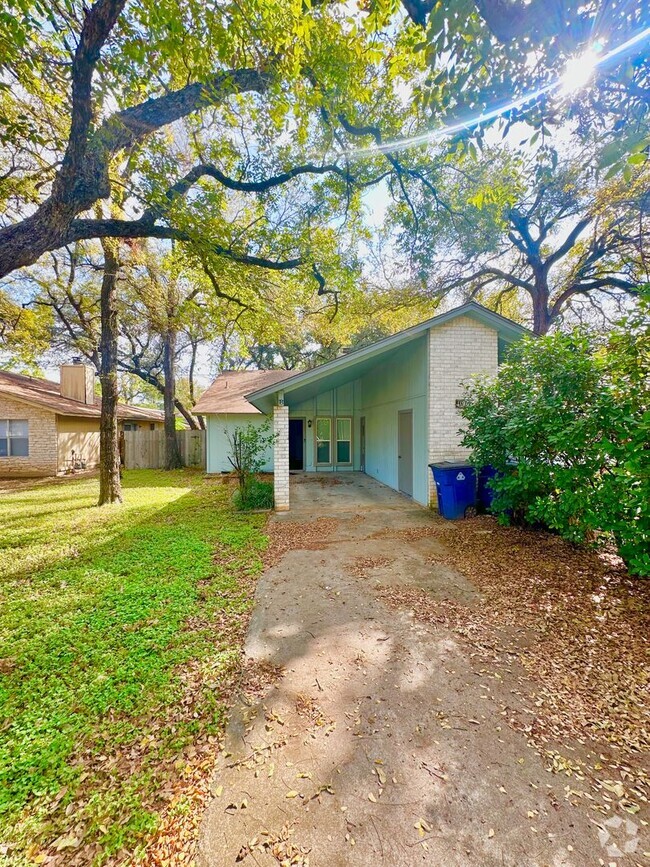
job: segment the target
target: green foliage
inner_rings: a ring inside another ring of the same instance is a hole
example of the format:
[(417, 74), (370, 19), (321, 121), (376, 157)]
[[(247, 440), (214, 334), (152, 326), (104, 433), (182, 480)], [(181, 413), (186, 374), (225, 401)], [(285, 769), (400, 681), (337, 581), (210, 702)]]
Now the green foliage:
[[(228, 459), (232, 466), (238, 479), (239, 489), (236, 503), (239, 509), (264, 508), (269, 508), (273, 505), (272, 490), (270, 503), (267, 507), (268, 496), (263, 486), (255, 477), (262, 469), (265, 463), (266, 454), (275, 441), (277, 435), (270, 433), (270, 423), (268, 420), (261, 425), (256, 425), (249, 423), (244, 427), (237, 427), (232, 430), (224, 429), (230, 448)], [(256, 505), (259, 500), (265, 505)]]
[(272, 483), (253, 477), (249, 481), (244, 490), (240, 489), (237, 490), (233, 499), (235, 504), (238, 509), (243, 511), (262, 510), (272, 509), (274, 502), (274, 493)]
[[(611, 160), (624, 170), (628, 153), (634, 157), (647, 146), (648, 106), (646, 91), (650, 69), (645, 40), (599, 68), (587, 86), (566, 93), (561, 79), (581, 55), (601, 51), (601, 55), (643, 32), (650, 22), (646, 3), (585, 3), (580, 0), (561, 0), (551, 5), (544, 2), (515, 2), (506, 4), (492, 0), (435, 0), (427, 17), (424, 38), (414, 47), (423, 54), (430, 71), (417, 96), (432, 113), (451, 123), (487, 114), (497, 106), (517, 102), (501, 117), (475, 124), (458, 133), (452, 142), (453, 149), (471, 152), (485, 143), (486, 128), (495, 122), (504, 136), (514, 129), (521, 130), (528, 144), (550, 153), (557, 147), (554, 131), (571, 122), (574, 134), (586, 141), (600, 140), (604, 146), (619, 147)], [(547, 90), (543, 97), (525, 99), (540, 89)], [(391, 0), (381, 0), (387, 8)]]
[(538, 334), (567, 318), (593, 322), (610, 320), (615, 301), (635, 292), (638, 284), (647, 278), (643, 251), (650, 239), (650, 226), (645, 205), (650, 175), (647, 164), (631, 168), (628, 179), (621, 176), (605, 181), (595, 168), (596, 154), (593, 147), (570, 153), (554, 161), (533, 151), (525, 155), (511, 148), (491, 146), (477, 160), (457, 154), (436, 160), (430, 174), (436, 194), (424, 187), (410, 197), (411, 208), (400, 200), (389, 206), (387, 224), (393, 231), (399, 251), (421, 278), (421, 293), (440, 298), (456, 291), (518, 321), (529, 322)]
[[(74, 853), (99, 845), (98, 865), (123, 848), (133, 852), (157, 823), (156, 794), (174, 772), (174, 759), (197, 738), (218, 731), (224, 718), (220, 686), (236, 668), (239, 648), (233, 642), (239, 617), (251, 603), (246, 577), (259, 572), (262, 518), (235, 514), (227, 502), (227, 487), (207, 482), (193, 472), (130, 471), (124, 474), (125, 506), (96, 509), (97, 483), (93, 478), (43, 485), (1, 497), (0, 598), (0, 839), (12, 842), (12, 859), (30, 848), (31, 858), (62, 835), (78, 839)], [(186, 712), (187, 668), (210, 671), (210, 683), (199, 682)], [(216, 619), (224, 626), (221, 632), (213, 627)]]
[(24, 308), (9, 297), (4, 291), (0, 289), (0, 361), (5, 363), (8, 361), (14, 366), (34, 372), (37, 368), (37, 360), (39, 355), (44, 352), (48, 345), (52, 318), (49, 310)]
[(572, 542), (597, 541), (613, 535), (630, 570), (639, 575), (650, 575), (650, 342), (650, 322), (647, 302), (642, 299), (636, 312), (618, 324), (606, 341), (583, 331), (522, 340), (511, 351), (495, 382), (475, 381), (468, 388), (468, 403), (462, 412), (468, 424), (463, 443), (471, 449), (476, 465), (493, 465), (499, 473), (492, 484), (495, 492), (494, 508), (505, 522), (511, 517), (531, 523), (541, 522)]

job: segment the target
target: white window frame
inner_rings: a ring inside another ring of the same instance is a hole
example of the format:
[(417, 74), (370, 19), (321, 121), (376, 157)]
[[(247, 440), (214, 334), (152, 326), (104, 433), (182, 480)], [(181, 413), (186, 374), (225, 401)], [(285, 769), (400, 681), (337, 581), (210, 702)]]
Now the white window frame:
[[(29, 419), (0, 419), (0, 439), (6, 440), (7, 444), (7, 455), (0, 455), (0, 460), (12, 458), (28, 458), (30, 449), (29, 444), (30, 437), (29, 434)], [(17, 455), (12, 453), (12, 440), (26, 440), (27, 444), (27, 455)], [(22, 435), (12, 434), (11, 426), (16, 423), (25, 424), (27, 431), (27, 436)], [(2, 433), (3, 428), (5, 432), (4, 437)]]
[[(333, 420), (331, 416), (317, 416), (315, 422), (315, 446), (314, 462), (316, 466), (332, 466), (332, 448)], [(329, 450), (329, 459), (326, 461), (319, 461), (318, 448), (319, 442), (328, 442)], [(319, 422), (326, 421), (329, 425), (329, 439), (319, 439), (318, 430)]]
[[(335, 430), (336, 436), (334, 442), (336, 450), (335, 457), (336, 457), (335, 464), (338, 466), (349, 466), (353, 464), (353, 418), (350, 416), (341, 416), (335, 418)], [(343, 443), (344, 442), (349, 444), (349, 461), (342, 461), (338, 460), (338, 448), (339, 442)], [(349, 438), (339, 439), (338, 425), (339, 421), (347, 422), (349, 425)]]

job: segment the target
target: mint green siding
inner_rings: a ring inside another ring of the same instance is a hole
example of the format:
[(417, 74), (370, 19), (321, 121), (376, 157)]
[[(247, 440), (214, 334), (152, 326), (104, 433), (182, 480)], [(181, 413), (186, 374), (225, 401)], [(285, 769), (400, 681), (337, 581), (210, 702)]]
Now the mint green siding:
[[(411, 409), (413, 416), (413, 499), (424, 505), (428, 505), (427, 460), (427, 410), (428, 366), (427, 333), (410, 343), (397, 349), (365, 375), (296, 403), (292, 402), (290, 392), (285, 398), (290, 418), (304, 418), (304, 470), (311, 472), (336, 472), (365, 469), (367, 474), (398, 490), (398, 412)], [(260, 414), (244, 415), (210, 415), (207, 419), (207, 472), (212, 473), (231, 471), (228, 459), (229, 446), (226, 432), (249, 423), (262, 426), (267, 418)], [(316, 464), (316, 419), (320, 417), (332, 418), (331, 464)], [(336, 418), (352, 418), (351, 463), (338, 464), (336, 460)], [(360, 418), (366, 418), (366, 467), (361, 467)], [(269, 448), (264, 469), (270, 472), (273, 468), (273, 450)]]
[[(230, 449), (227, 432), (231, 433), (238, 427), (246, 427), (249, 423), (259, 427), (269, 420), (264, 415), (257, 413), (237, 414), (208, 415), (206, 419), (206, 472), (211, 473), (231, 472), (233, 468), (228, 459)], [(270, 473), (273, 469), (273, 449), (272, 444), (266, 451), (263, 471)]]
[(411, 410), (413, 414), (413, 499), (424, 505), (428, 505), (428, 431), (427, 426), (428, 404), (428, 359), (427, 334), (395, 351), (390, 357), (367, 374), (360, 380), (361, 402), (358, 415), (366, 418), (366, 473), (393, 488), (398, 489), (398, 415), (400, 411)]

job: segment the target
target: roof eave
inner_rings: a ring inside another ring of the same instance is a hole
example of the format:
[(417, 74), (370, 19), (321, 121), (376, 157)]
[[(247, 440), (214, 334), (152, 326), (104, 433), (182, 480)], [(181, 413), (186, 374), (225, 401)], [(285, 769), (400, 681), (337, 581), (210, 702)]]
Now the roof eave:
[(526, 335), (533, 335), (530, 330), (497, 313), (491, 311), (479, 304), (472, 301), (374, 343), (369, 346), (356, 350), (310, 370), (300, 372), (287, 379), (258, 390), (245, 394), (246, 400), (263, 412), (264, 399), (283, 391), (292, 389), (290, 387), (319, 378), (357, 361), (399, 346), (415, 338), (430, 328), (436, 327), (463, 315), (470, 315), (496, 329), (501, 336), (512, 342)]

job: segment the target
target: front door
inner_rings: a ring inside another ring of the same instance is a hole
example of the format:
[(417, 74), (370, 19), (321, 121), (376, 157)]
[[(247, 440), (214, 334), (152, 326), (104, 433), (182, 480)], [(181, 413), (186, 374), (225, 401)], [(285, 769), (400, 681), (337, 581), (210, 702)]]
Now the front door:
[(360, 468), (362, 472), (366, 472), (366, 422), (365, 417), (360, 417)]
[(398, 487), (399, 491), (409, 496), (413, 496), (413, 415), (411, 410), (406, 411), (400, 411), (398, 414)]
[(289, 466), (290, 470), (304, 470), (304, 419), (295, 419), (289, 418)]

